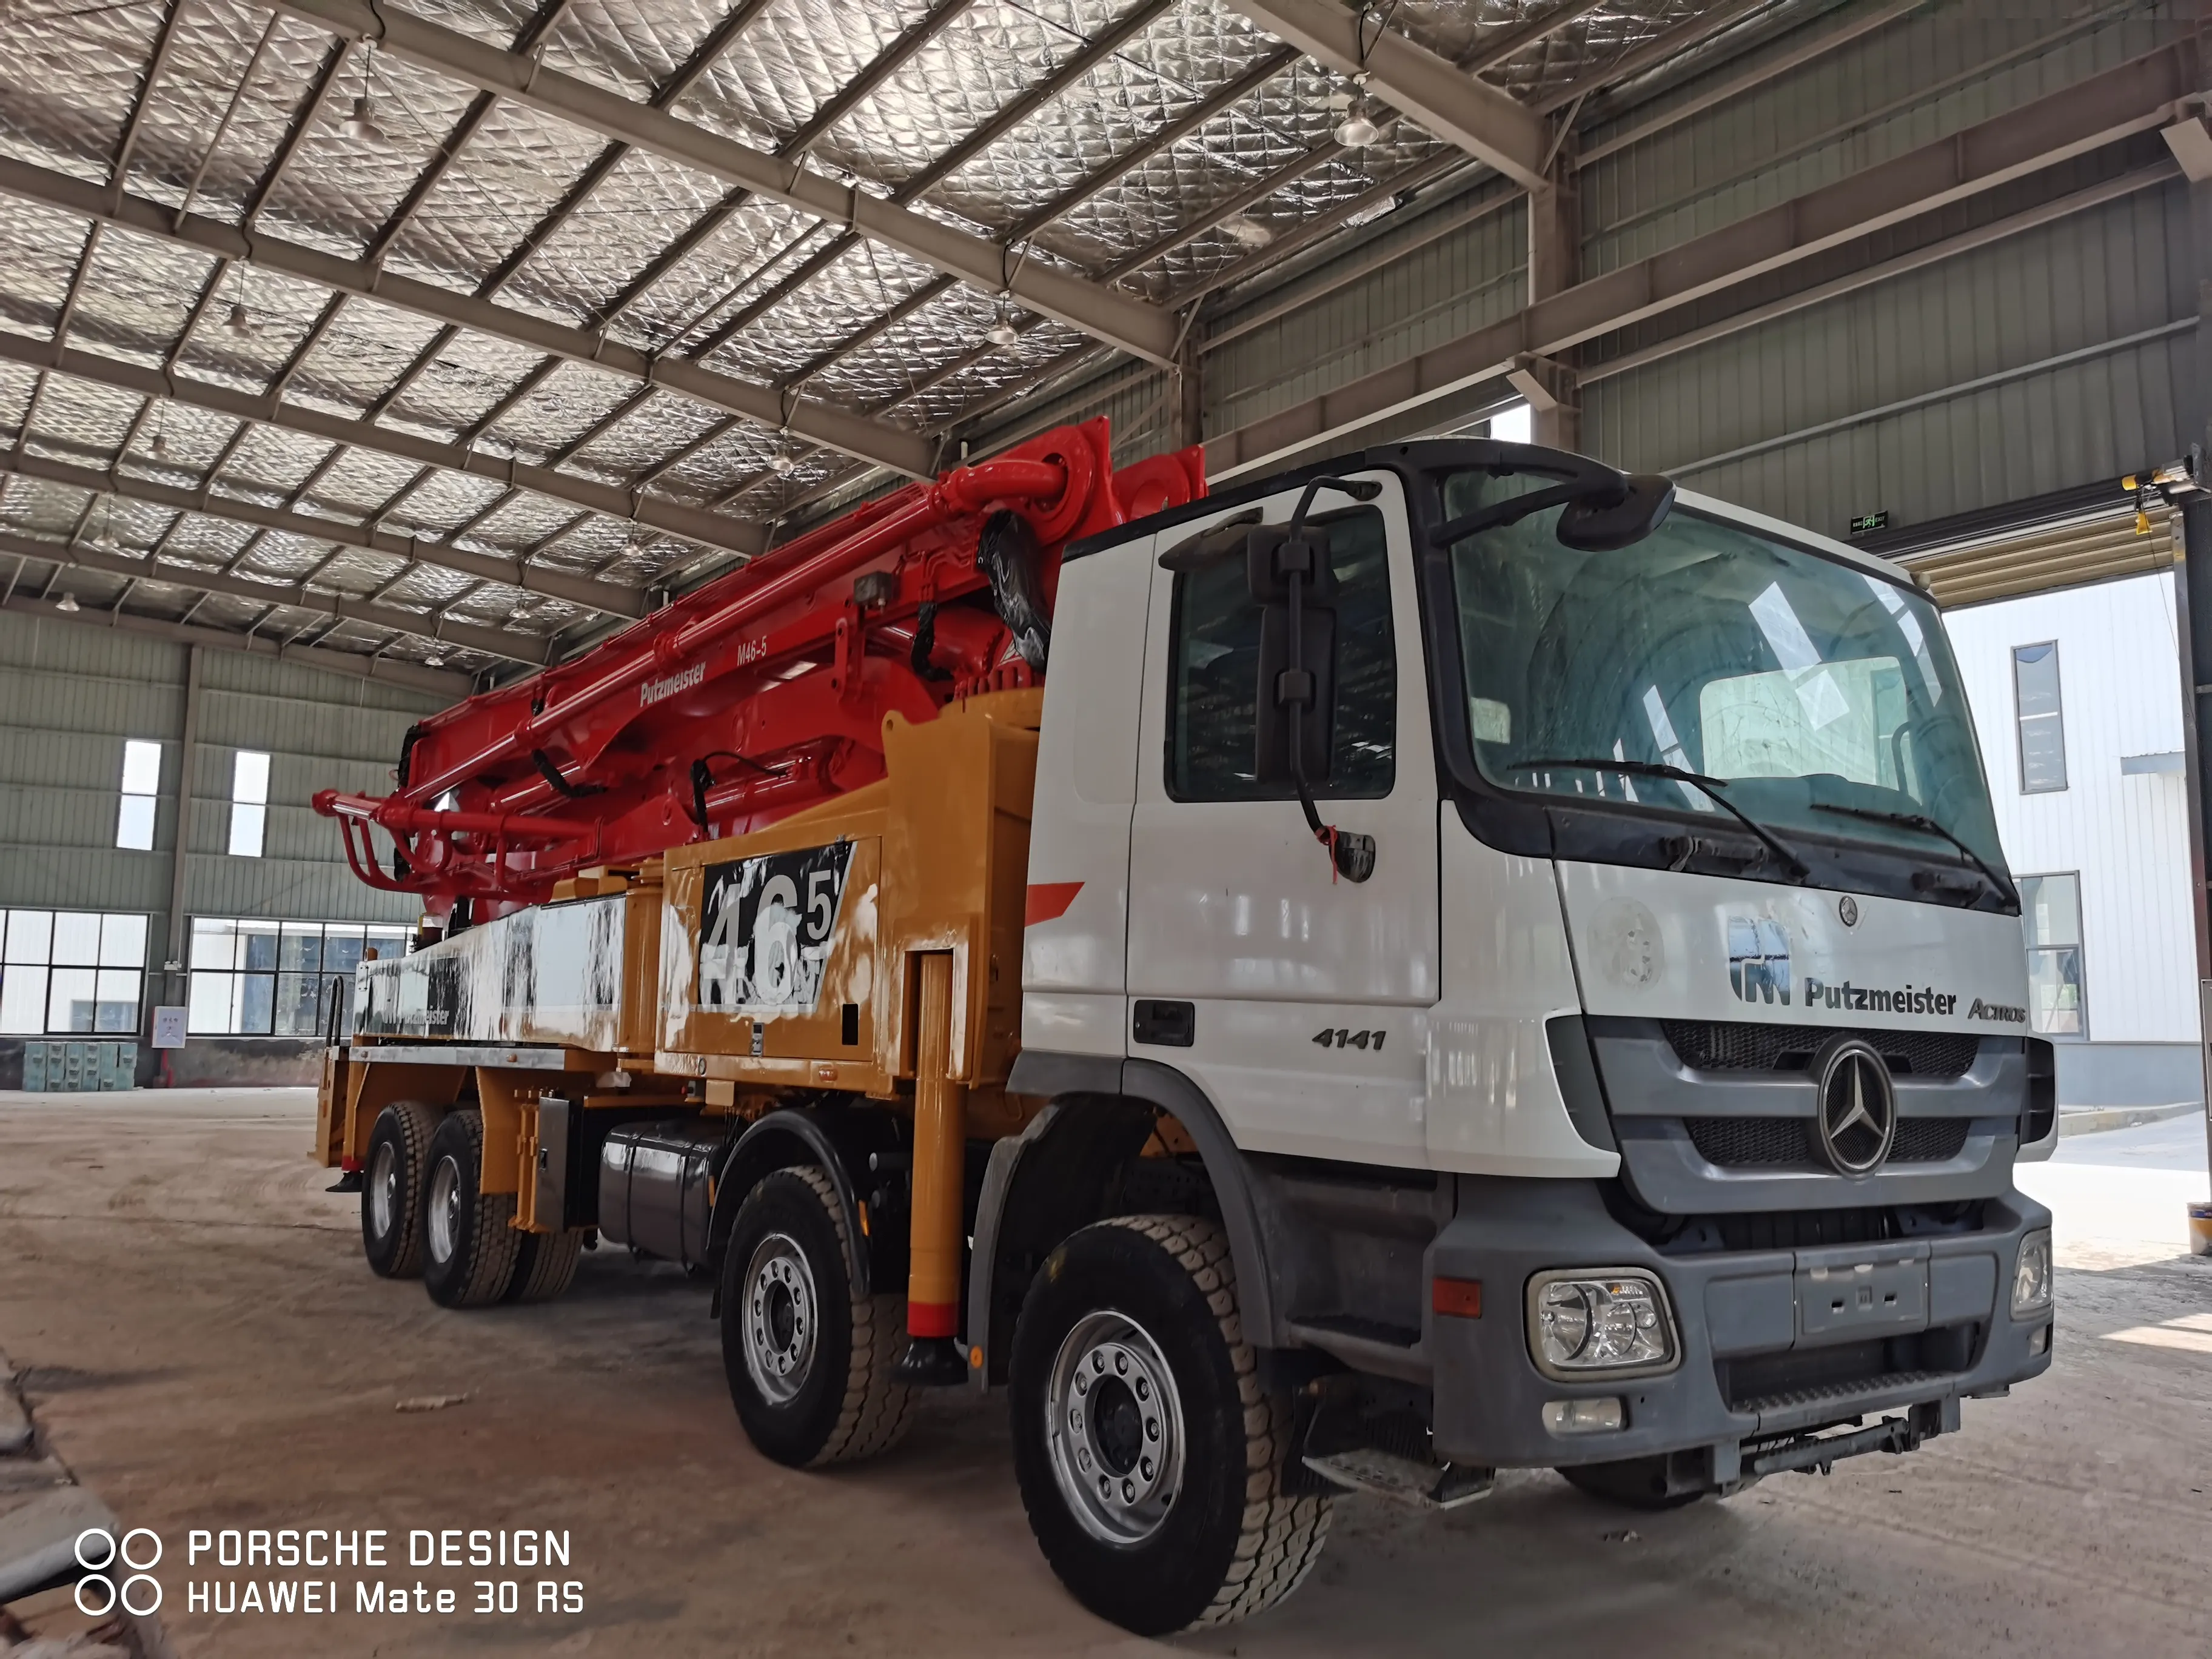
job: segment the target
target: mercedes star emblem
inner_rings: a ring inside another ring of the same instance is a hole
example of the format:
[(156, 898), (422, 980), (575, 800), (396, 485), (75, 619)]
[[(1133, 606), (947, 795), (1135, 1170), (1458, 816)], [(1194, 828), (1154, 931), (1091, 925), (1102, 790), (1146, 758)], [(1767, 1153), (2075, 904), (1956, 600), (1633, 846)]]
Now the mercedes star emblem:
[(1838, 909), (1840, 920), (1846, 928), (1855, 927), (1859, 920), (1859, 908), (1855, 898), (1846, 894), (1839, 899)]
[(1896, 1097), (1888, 1066), (1878, 1051), (1862, 1039), (1844, 1037), (1832, 1043), (1817, 1060), (1817, 1138), (1823, 1154), (1838, 1173), (1851, 1178), (1872, 1174), (1882, 1165), (1891, 1151), (1896, 1127)]

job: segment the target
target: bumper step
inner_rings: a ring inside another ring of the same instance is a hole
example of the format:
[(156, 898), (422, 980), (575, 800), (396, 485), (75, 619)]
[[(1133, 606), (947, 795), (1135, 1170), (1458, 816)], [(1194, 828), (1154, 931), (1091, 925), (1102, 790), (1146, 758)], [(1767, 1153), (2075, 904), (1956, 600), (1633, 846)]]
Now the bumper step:
[(1494, 1470), (1421, 1462), (1382, 1450), (1364, 1448), (1324, 1455), (1309, 1455), (1303, 1458), (1304, 1466), (1325, 1480), (1346, 1489), (1365, 1492), (1416, 1507), (1435, 1510), (1455, 1510), (1489, 1495), (1494, 1486)]

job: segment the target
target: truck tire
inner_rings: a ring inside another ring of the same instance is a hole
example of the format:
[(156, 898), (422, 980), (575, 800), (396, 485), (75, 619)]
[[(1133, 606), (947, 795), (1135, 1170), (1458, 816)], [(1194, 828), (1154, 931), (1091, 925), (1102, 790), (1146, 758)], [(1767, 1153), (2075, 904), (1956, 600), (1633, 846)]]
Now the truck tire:
[(524, 1233), (520, 1236), (515, 1267), (507, 1296), (507, 1301), (524, 1304), (550, 1301), (564, 1295), (573, 1281), (582, 1252), (585, 1230), (574, 1229), (555, 1234)]
[(903, 1338), (904, 1301), (896, 1296), (856, 1297), (847, 1267), (847, 1231), (842, 1207), (827, 1172), (802, 1165), (771, 1172), (748, 1193), (735, 1219), (723, 1259), (720, 1320), (726, 1374), (736, 1412), (750, 1439), (763, 1455), (791, 1468), (808, 1468), (858, 1460), (888, 1449), (906, 1432), (913, 1390), (893, 1379)]
[(1588, 1465), (1561, 1467), (1555, 1471), (1583, 1493), (1618, 1506), (1648, 1512), (1659, 1512), (1683, 1507), (1711, 1495), (1710, 1489), (1669, 1492), (1667, 1474), (1667, 1459), (1662, 1455)]
[(482, 1115), (472, 1109), (450, 1112), (431, 1139), (424, 1178), (422, 1221), (423, 1279), (433, 1299), (449, 1308), (480, 1307), (501, 1301), (513, 1282), (521, 1235), (508, 1224), (516, 1212), (514, 1194), (486, 1194), (480, 1192), (483, 1144)]
[(428, 1146), (438, 1125), (438, 1114), (424, 1103), (408, 1101), (388, 1104), (378, 1116), (368, 1144), (361, 1200), (361, 1223), (365, 1258), (377, 1275), (395, 1279), (418, 1276), (422, 1270), (420, 1212)]
[(1330, 1499), (1283, 1492), (1285, 1472), (1293, 1456), (1290, 1403), (1261, 1388), (1254, 1350), (1241, 1333), (1233, 1265), (1226, 1237), (1213, 1222), (1186, 1216), (1153, 1215), (1111, 1218), (1077, 1231), (1048, 1256), (1030, 1286), (1014, 1334), (1010, 1376), (1015, 1465), (1024, 1507), (1045, 1558), (1076, 1598), (1093, 1612), (1141, 1636), (1237, 1621), (1270, 1607), (1294, 1590), (1320, 1556), (1330, 1523)]

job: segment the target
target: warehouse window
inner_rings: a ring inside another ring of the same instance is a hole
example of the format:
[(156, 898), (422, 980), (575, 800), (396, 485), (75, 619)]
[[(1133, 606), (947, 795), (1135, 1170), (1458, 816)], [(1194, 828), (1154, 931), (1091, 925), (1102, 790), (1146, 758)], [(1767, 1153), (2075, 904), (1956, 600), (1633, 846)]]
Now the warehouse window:
[(384, 958), (404, 953), (410, 939), (406, 928), (387, 925), (203, 918), (192, 920), (188, 1030), (191, 1034), (312, 1036), (324, 1032), (334, 1013), (343, 1025), (350, 1010), (354, 969), (371, 948)]
[(121, 781), (121, 793), (115, 846), (128, 850), (152, 850), (161, 768), (161, 745), (156, 742), (137, 739), (125, 741)]
[(16, 909), (0, 914), (5, 936), (0, 942), (0, 1034), (23, 1036), (77, 1034), (134, 1035), (138, 1028), (148, 923), (147, 915)]
[[(1175, 580), (1168, 792), (1178, 801), (1290, 798), (1291, 786), (1260, 783), (1255, 763), (1256, 690), (1262, 610), (1249, 596), (1245, 563), (1236, 557), (1177, 573)], [(1336, 690), (1329, 776), (1316, 795), (1377, 798), (1389, 795), (1394, 782), (1396, 665), (1383, 516), (1374, 509), (1358, 509), (1315, 520), (1310, 527), (1326, 534), (1335, 580)]]
[(2068, 787), (2057, 650), (2055, 641), (2016, 647), (2013, 652), (2021, 793), (2042, 793), (2064, 790)]
[(235, 755), (228, 852), (232, 856), (258, 858), (263, 855), (268, 795), (270, 756), (264, 752), (240, 750)]
[(2021, 877), (2018, 881), (2029, 973), (2030, 1020), (2033, 1030), (2043, 1036), (2060, 1037), (2087, 1037), (2086, 1008), (2078, 875), (2068, 873)]

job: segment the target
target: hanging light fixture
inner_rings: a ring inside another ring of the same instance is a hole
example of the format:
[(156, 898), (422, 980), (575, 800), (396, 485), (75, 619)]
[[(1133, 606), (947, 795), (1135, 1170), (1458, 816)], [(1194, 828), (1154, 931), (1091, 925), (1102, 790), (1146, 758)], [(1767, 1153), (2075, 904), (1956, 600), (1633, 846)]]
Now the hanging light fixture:
[(341, 125), (341, 131), (349, 138), (373, 146), (382, 145), (386, 141), (386, 135), (375, 119), (370, 80), (373, 66), (374, 41), (364, 48), (362, 87), (353, 102), (351, 113)]
[(364, 91), (354, 98), (351, 114), (341, 123), (341, 132), (350, 139), (373, 146), (381, 146), (386, 141), (386, 135), (375, 119), (372, 95)]
[(990, 345), (1002, 349), (1011, 348), (1018, 343), (1019, 334), (1012, 321), (1005, 301), (1002, 297), (998, 302), (994, 321), (985, 331), (984, 338)]
[(780, 447), (771, 455), (769, 464), (771, 471), (780, 476), (787, 476), (796, 468), (797, 458), (787, 448)]
[(55, 605), (57, 611), (65, 614), (76, 614), (82, 608), (71, 594), (65, 592)]
[(1381, 129), (1372, 101), (1362, 98), (1354, 100), (1346, 106), (1345, 112), (1334, 129), (1333, 136), (1337, 143), (1349, 149), (1360, 149), (1374, 144), (1381, 136)]
[(235, 337), (245, 338), (258, 331), (258, 325), (244, 301), (240, 300), (234, 303), (222, 326), (225, 331)]
[(1225, 218), (1218, 228), (1229, 239), (1243, 247), (1255, 250), (1267, 246), (1273, 239), (1273, 232), (1266, 225), (1246, 213), (1240, 212)]
[(1332, 106), (1343, 111), (1332, 132), (1336, 143), (1351, 149), (1361, 149), (1376, 143), (1381, 136), (1380, 110), (1364, 93), (1367, 76), (1364, 70), (1352, 76), (1352, 91), (1335, 94), (1330, 100)]

